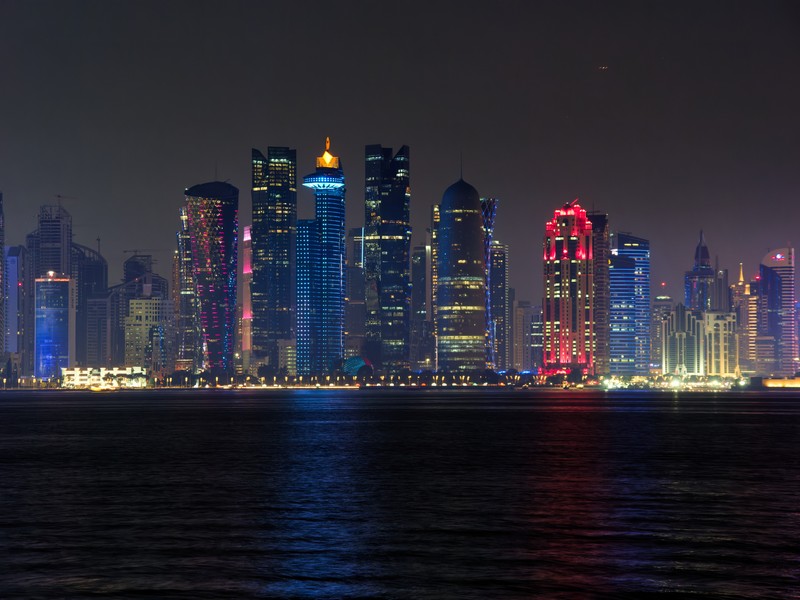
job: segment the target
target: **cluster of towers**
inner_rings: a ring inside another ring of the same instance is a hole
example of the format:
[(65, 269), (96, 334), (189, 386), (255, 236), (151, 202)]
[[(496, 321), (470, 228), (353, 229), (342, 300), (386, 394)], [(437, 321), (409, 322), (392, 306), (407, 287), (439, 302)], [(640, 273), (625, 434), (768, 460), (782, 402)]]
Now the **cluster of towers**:
[(757, 277), (747, 283), (740, 265), (739, 281), (729, 286), (727, 270), (711, 265), (710, 254), (701, 231), (692, 269), (684, 273), (685, 292), (683, 302), (675, 304), (670, 296), (658, 295), (651, 299), (649, 240), (625, 233), (610, 233), (607, 214), (586, 212), (575, 200), (563, 206), (546, 225), (543, 247), (544, 280), (542, 373), (579, 371), (583, 374), (638, 376), (656, 375), (737, 377), (744, 375), (794, 375), (798, 368), (798, 329), (795, 284), (794, 249), (786, 247), (769, 252), (762, 260)]
[[(124, 263), (122, 282), (109, 286), (108, 267), (99, 250), (73, 242), (71, 217), (60, 203), (40, 207), (37, 226), (23, 245), (7, 247), (0, 271), (6, 307), (0, 314), (7, 359), (3, 374), (7, 386), (25, 375), (43, 380), (57, 378), (64, 367), (139, 367), (160, 378), (176, 372), (207, 373), (224, 379), (234, 375), (322, 377), (336, 373), (392, 375), (422, 371), (461, 373), (514, 370), (548, 374), (646, 376), (655, 374), (696, 376), (791, 375), (799, 368), (794, 249), (784, 247), (767, 253), (752, 281), (746, 282), (740, 265), (738, 281), (729, 286), (727, 270), (714, 266), (701, 231), (692, 269), (686, 272), (684, 301), (676, 304), (666, 295), (651, 296), (649, 240), (610, 228), (607, 213), (585, 211), (576, 199), (561, 206), (545, 224), (542, 250), (543, 296), (540, 306), (517, 298), (509, 284), (509, 248), (493, 238), (499, 200), (483, 196), (462, 178), (448, 188), (433, 208), (424, 244), (412, 247), (410, 165), (409, 147), (365, 146), (363, 227), (345, 230), (345, 174), (327, 139), (314, 171), (303, 177), (301, 184), (314, 192), (313, 218), (298, 219), (296, 150), (286, 147), (269, 147), (266, 154), (252, 149), (252, 224), (239, 229), (239, 190), (228, 183), (216, 181), (188, 187), (180, 210), (170, 283), (154, 271), (154, 255), (134, 249)], [(0, 238), (4, 230), (0, 194)]]

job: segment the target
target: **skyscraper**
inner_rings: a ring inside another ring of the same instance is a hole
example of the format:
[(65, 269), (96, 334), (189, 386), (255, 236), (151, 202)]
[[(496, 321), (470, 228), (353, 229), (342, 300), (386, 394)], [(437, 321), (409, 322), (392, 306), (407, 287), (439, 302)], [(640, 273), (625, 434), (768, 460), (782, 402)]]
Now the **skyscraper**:
[(392, 158), (392, 149), (369, 144), (365, 148), (365, 202), (364, 257), (366, 319), (365, 355), (379, 369), (392, 373), (409, 368), (409, 342), (411, 317), (410, 248), (411, 236), (410, 213), (410, 154), (408, 146), (402, 146)]
[(697, 311), (705, 311), (713, 309), (714, 290), (716, 286), (716, 273), (710, 262), (710, 255), (702, 230), (699, 241), (694, 254), (694, 264), (692, 270), (685, 273), (684, 281), (685, 281), (684, 302), (686, 309)]
[[(614, 236), (614, 246), (609, 279), (611, 295), (610, 324), (610, 359), (611, 374), (649, 376), (650, 360), (650, 325), (651, 318), (650, 295), (650, 254), (649, 241), (626, 233), (620, 233)], [(623, 264), (623, 259), (628, 259), (633, 262)]]
[(8, 297), (6, 291), (7, 287), (6, 278), (5, 239), (5, 226), (3, 204), (3, 195), (0, 191), (0, 252), (4, 253), (0, 262), (0, 333), (5, 339), (6, 333), (6, 317)]
[(213, 371), (232, 373), (236, 322), (238, 246), (238, 189), (227, 183), (215, 181), (194, 186), (186, 190), (186, 208), (193, 273), (198, 301), (204, 368)]
[(25, 340), (31, 337), (32, 324), (25, 322), (27, 298), (25, 293), (26, 267), (25, 246), (9, 246), (5, 252), (5, 294), (6, 298), (5, 341), (5, 352), (18, 356), (18, 362), (22, 365), (25, 361), (22, 356), (27, 350)]
[(706, 374), (705, 367), (705, 340), (704, 319), (702, 311), (692, 311), (679, 302), (662, 323), (662, 375), (692, 376), (702, 376)]
[(544, 330), (544, 367), (549, 370), (580, 369), (591, 375), (594, 371), (594, 366), (593, 269), (592, 224), (577, 199), (554, 211), (554, 216), (546, 225), (543, 248), (544, 276), (543, 326)]
[(431, 245), (415, 246), (412, 253), (412, 265), (411, 269), (412, 279), (412, 317), (410, 345), (411, 369), (421, 371), (432, 371), (435, 366), (435, 341), (431, 314), (430, 299)]
[(481, 198), (481, 205), (483, 225), (484, 262), (485, 280), (485, 306), (487, 353), (486, 361), (489, 368), (495, 369), (495, 356), (496, 346), (494, 338), (494, 321), (492, 311), (492, 301), (491, 268), (492, 264), (491, 255), (496, 213), (499, 202), (498, 198)]
[(462, 179), (450, 186), (445, 192), (439, 206), (440, 220), (438, 227), (437, 298), (437, 341), (438, 369), (450, 372), (466, 372), (486, 369), (486, 324), (485, 267), (483, 222), (480, 198), (476, 189)]
[(180, 228), (176, 235), (177, 241), (177, 251), (175, 257), (174, 278), (173, 285), (176, 289), (174, 296), (175, 306), (175, 369), (196, 372), (202, 369), (202, 348), (198, 301), (191, 250), (191, 236), (188, 219), (187, 206), (179, 208)]
[[(300, 334), (299, 328), (305, 317), (298, 314), (297, 368), (299, 374), (320, 375), (331, 372), (343, 359), (345, 282), (344, 278), (345, 258), (345, 178), (338, 158), (330, 153), (330, 140), (328, 137), (324, 153), (316, 161), (316, 171), (304, 177), (303, 185), (315, 191), (315, 220), (303, 224), (306, 249), (302, 253), (298, 247), (298, 278), (304, 273), (309, 277), (308, 283), (311, 301), (317, 314), (316, 321), (317, 325), (308, 331), (309, 337)], [(303, 372), (306, 364), (300, 356), (309, 356), (308, 372)], [(300, 246), (300, 223), (298, 223), (298, 246)], [(312, 262), (300, 265), (301, 258)], [(298, 296), (298, 312), (303, 301)], [(298, 281), (297, 286), (299, 296), (302, 283)]]
[(662, 324), (663, 320), (668, 317), (673, 308), (671, 296), (666, 295), (659, 295), (654, 298), (652, 303), (651, 324), (651, 353), (650, 358), (651, 368), (651, 372), (660, 374), (662, 370), (663, 337)]
[(493, 239), (490, 249), (490, 276), (488, 281), (490, 286), (490, 301), (491, 317), (490, 338), (493, 343), (494, 368), (499, 371), (504, 371), (510, 368), (511, 363), (509, 337), (510, 328), (510, 309), (508, 290), (509, 253), (508, 246)]
[(347, 240), (346, 287), (344, 360), (354, 357), (362, 357), (365, 343), (366, 329), (364, 262), (364, 228), (354, 228), (349, 231)]
[(276, 368), (279, 360), (279, 346), (294, 338), (295, 271), (294, 259), (295, 255), (297, 211), (296, 170), (296, 150), (285, 147), (269, 147), (266, 158), (259, 150), (252, 149), (252, 282), (251, 287), (253, 312), (252, 325), (252, 338), (253, 354)]
[[(512, 337), (513, 341), (512, 367), (519, 372), (531, 371), (534, 367), (533, 346), (533, 322), (537, 307), (532, 306), (531, 302), (522, 300), (515, 302), (513, 311), (514, 313)], [(538, 311), (540, 318), (542, 311)]]
[(610, 373), (610, 293), (609, 274), (611, 251), (611, 243), (608, 214), (600, 212), (592, 212), (587, 215), (592, 226), (593, 270), (593, 303), (595, 346), (594, 354), (595, 360), (595, 372), (600, 375)]
[(751, 375), (755, 373), (756, 355), (756, 339), (758, 335), (758, 287), (756, 282), (749, 283), (745, 281), (743, 270), (743, 264), (739, 262), (739, 272), (738, 281), (730, 286), (730, 295), (732, 302), (732, 307), (736, 320), (736, 331), (738, 338), (738, 350), (740, 371), (744, 375)]
[(90, 335), (89, 314), (89, 306), (91, 298), (106, 297), (108, 289), (108, 264), (99, 251), (73, 242), (72, 246), (71, 261), (72, 277), (75, 282), (76, 290), (76, 331), (75, 352), (74, 363), (80, 367), (95, 367), (106, 366), (97, 363), (96, 353), (90, 353), (90, 346), (96, 342)]
[(35, 292), (34, 375), (42, 380), (50, 380), (60, 377), (62, 369), (73, 366), (75, 351), (75, 290), (74, 281), (68, 277), (50, 271), (43, 277), (35, 277), (34, 288)]
[(241, 275), (242, 279), (240, 287), (241, 291), (241, 299), (238, 311), (240, 320), (238, 336), (238, 342), (242, 373), (248, 373), (250, 368), (252, 349), (252, 249), (252, 241), (251, 226), (244, 226), (242, 240), (242, 270)]
[(795, 317), (795, 252), (793, 248), (785, 247), (768, 252), (762, 259), (760, 266), (760, 294), (764, 299), (760, 308), (762, 325), (759, 334), (773, 337), (775, 346), (775, 375), (792, 376), (798, 369), (798, 340), (797, 323)]

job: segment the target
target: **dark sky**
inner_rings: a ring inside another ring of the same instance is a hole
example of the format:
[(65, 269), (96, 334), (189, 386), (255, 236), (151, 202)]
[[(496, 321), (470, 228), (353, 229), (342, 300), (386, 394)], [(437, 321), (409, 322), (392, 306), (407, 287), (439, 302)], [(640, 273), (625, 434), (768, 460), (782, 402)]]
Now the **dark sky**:
[[(464, 177), (483, 194), (501, 198), (495, 237), (511, 245), (511, 279), (519, 298), (538, 300), (541, 293), (541, 246), (544, 222), (560, 204), (580, 196), (584, 205), (609, 212), (612, 228), (651, 239), (654, 282), (666, 281), (669, 293), (680, 294), (683, 271), (690, 268), (699, 228), (704, 228), (711, 253), (734, 272), (740, 260), (751, 275), (767, 249), (800, 241), (800, 7), (797, 2), (585, 2), (435, 1), (87, 2), (0, 1), (0, 191), (4, 191), (7, 243), (20, 243), (34, 226), (37, 207), (61, 194), (73, 217), (76, 242), (94, 246), (98, 234), (114, 280), (121, 276), (122, 249), (160, 248), (158, 270), (166, 276), (185, 187), (219, 177), (239, 186), (241, 223), (250, 223), (249, 148), (286, 145), (297, 147), (299, 176), (310, 173), (328, 135), (348, 180), (348, 222), (357, 227), (363, 218), (363, 145), (411, 146), (414, 241), (421, 241), (432, 205), (459, 175), (459, 154), (463, 153)], [(300, 192), (301, 213), (307, 214), (313, 196)]]

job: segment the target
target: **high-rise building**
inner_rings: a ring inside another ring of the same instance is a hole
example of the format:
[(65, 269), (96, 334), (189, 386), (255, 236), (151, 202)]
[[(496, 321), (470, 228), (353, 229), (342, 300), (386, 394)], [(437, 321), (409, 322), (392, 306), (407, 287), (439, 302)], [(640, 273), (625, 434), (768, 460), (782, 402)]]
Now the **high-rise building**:
[(252, 324), (252, 337), (253, 353), (258, 358), (277, 368), (279, 348), (293, 343), (295, 322), (294, 308), (295, 304), (295, 266), (294, 262), (296, 241), (297, 197), (296, 150), (285, 147), (269, 147), (266, 158), (259, 150), (252, 149), (252, 282), (251, 286), (253, 315)]
[(703, 325), (705, 357), (704, 363), (705, 367), (705, 375), (712, 376), (730, 378), (739, 376), (738, 347), (738, 340), (736, 330), (736, 316), (734, 312), (708, 311), (703, 314)]
[(194, 186), (186, 190), (186, 211), (190, 241), (190, 251), (200, 320), (204, 370), (232, 373), (235, 344), (238, 252), (238, 189), (227, 183), (215, 181)]
[[(328, 137), (324, 153), (316, 161), (316, 171), (304, 177), (303, 186), (313, 189), (315, 196), (315, 219), (298, 222), (297, 277), (298, 311), (313, 306), (314, 314), (297, 314), (297, 370), (299, 375), (323, 375), (338, 367), (343, 360), (345, 279), (345, 178), (338, 158), (330, 153), (330, 141)], [(307, 299), (300, 299), (301, 291), (309, 295)], [(301, 275), (309, 280), (300, 282)]]
[(614, 236), (614, 244), (609, 274), (611, 307), (610, 308), (610, 370), (611, 374), (648, 376), (650, 368), (650, 332), (651, 318), (650, 295), (650, 249), (648, 240), (625, 233), (619, 233)]
[(795, 253), (793, 248), (786, 247), (771, 251), (764, 256), (760, 265), (760, 295), (763, 299), (759, 308), (761, 325), (759, 335), (773, 338), (775, 362), (774, 375), (791, 376), (798, 370), (798, 334), (794, 311), (796, 302), (795, 297)]
[(5, 230), (5, 226), (3, 204), (3, 195), (0, 191), (0, 249), (3, 253), (2, 261), (0, 259), (0, 332), (5, 339), (7, 330), (6, 322), (6, 318), (8, 297), (6, 292), (7, 288), (6, 275)]
[(544, 367), (548, 370), (580, 369), (589, 374), (594, 373), (594, 362), (593, 273), (592, 224), (577, 199), (556, 210), (554, 216), (546, 225), (543, 248), (544, 271)]
[(485, 369), (487, 365), (486, 356), (486, 324), (485, 267), (483, 222), (480, 198), (476, 189), (462, 179), (450, 186), (445, 192), (439, 206), (437, 279), (438, 283), (436, 298), (437, 322), (436, 326), (438, 365), (439, 370), (450, 372), (466, 372)]
[(544, 334), (543, 321), (543, 310), (541, 305), (532, 307), (531, 318), (531, 361), (533, 369), (538, 370), (542, 369), (543, 365)]
[(170, 347), (167, 330), (169, 303), (165, 298), (157, 297), (148, 298), (132, 298), (129, 303), (128, 314), (124, 319), (124, 332), (125, 354), (124, 367), (143, 367), (148, 372), (160, 377), (167, 376)]
[(347, 258), (345, 270), (345, 324), (344, 359), (363, 356), (366, 334), (366, 318), (364, 264), (364, 228), (353, 228), (348, 232), (347, 249)]
[(491, 256), (496, 213), (499, 202), (498, 198), (481, 198), (481, 206), (483, 225), (484, 264), (485, 278), (485, 307), (487, 351), (486, 361), (489, 368), (496, 369), (495, 359), (496, 344), (494, 338), (494, 322), (492, 312), (492, 295), (491, 272), (492, 261)]
[(490, 275), (487, 282), (490, 287), (490, 303), (491, 315), (490, 338), (493, 344), (494, 368), (499, 371), (504, 371), (511, 368), (510, 346), (509, 341), (510, 309), (508, 289), (509, 253), (508, 246), (493, 239), (490, 249)]
[(431, 316), (430, 297), (431, 245), (417, 246), (413, 249), (411, 273), (412, 279), (412, 316), (410, 344), (411, 369), (417, 371), (432, 371), (435, 367), (435, 341)]
[(177, 250), (175, 254), (173, 271), (175, 334), (175, 368), (195, 373), (202, 370), (203, 359), (198, 301), (191, 250), (191, 236), (189, 225), (187, 207), (179, 208), (180, 228), (176, 234), (177, 242)]
[(26, 322), (26, 305), (28, 301), (26, 294), (26, 251), (25, 246), (10, 246), (5, 249), (5, 295), (6, 299), (5, 340), (4, 348), (6, 352), (17, 356), (17, 362), (21, 365), (26, 362), (23, 356), (28, 350), (26, 343), (31, 336), (32, 330), (32, 324)]
[(81, 367), (93, 367), (97, 368), (107, 365), (98, 363), (97, 351), (89, 351), (93, 347), (97, 340), (90, 335), (89, 310), (90, 299), (106, 297), (108, 290), (108, 268), (107, 263), (98, 250), (93, 249), (73, 242), (71, 258), (72, 278), (75, 282), (76, 290), (76, 320), (75, 365)]
[[(538, 307), (533, 307), (529, 301), (520, 300), (515, 302), (513, 311), (514, 315), (512, 332), (513, 346), (512, 367), (519, 372), (531, 371), (534, 367), (533, 348), (534, 344), (533, 335), (534, 329), (533, 325)], [(539, 318), (542, 310), (538, 310)], [(541, 324), (541, 317), (538, 322)]]
[(438, 370), (438, 324), (438, 308), (437, 304), (438, 286), (439, 250), (439, 245), (438, 241), (441, 213), (439, 204), (433, 204), (431, 211), (431, 226), (429, 230), (431, 253), (429, 301), (430, 307), (430, 317), (433, 325), (434, 345), (434, 361), (435, 369)]
[(692, 270), (685, 273), (684, 305), (687, 309), (695, 311), (706, 311), (713, 309), (714, 291), (717, 287), (715, 270), (711, 265), (709, 252), (702, 230), (699, 241), (694, 254), (694, 264)]
[(756, 354), (756, 339), (758, 335), (758, 318), (757, 314), (758, 302), (757, 285), (745, 281), (743, 270), (743, 264), (739, 262), (739, 274), (738, 281), (730, 286), (730, 294), (732, 302), (732, 307), (736, 320), (736, 331), (738, 338), (738, 350), (740, 370), (742, 374), (751, 375), (755, 374)]
[(651, 373), (656, 374), (662, 374), (662, 368), (663, 338), (662, 325), (663, 320), (667, 318), (671, 312), (673, 307), (673, 302), (672, 297), (665, 295), (656, 295), (652, 302), (651, 331), (651, 348), (650, 361)]
[(365, 355), (379, 369), (393, 374), (410, 367), (409, 344), (411, 316), (410, 249), (411, 236), (410, 213), (410, 154), (408, 146), (402, 146), (393, 157), (391, 148), (368, 144), (365, 148), (365, 202), (364, 257), (366, 324)]
[(51, 271), (43, 276), (34, 279), (35, 301), (34, 358), (34, 376), (44, 380), (57, 379), (61, 374), (61, 369), (73, 367), (75, 352), (75, 304), (76, 298), (74, 281), (67, 276), (59, 275)]
[(249, 373), (250, 369), (252, 349), (252, 297), (251, 293), (252, 287), (252, 241), (251, 226), (243, 226), (242, 247), (241, 299), (238, 310), (239, 316), (238, 341), (241, 369), (243, 373)]
[(679, 302), (662, 323), (662, 375), (692, 376), (705, 376), (705, 337), (703, 313), (699, 311), (692, 311)]
[(594, 353), (596, 374), (603, 375), (610, 373), (610, 292), (609, 273), (611, 253), (611, 240), (608, 215), (602, 212), (592, 212), (587, 215), (592, 226), (593, 270), (593, 304), (595, 347)]

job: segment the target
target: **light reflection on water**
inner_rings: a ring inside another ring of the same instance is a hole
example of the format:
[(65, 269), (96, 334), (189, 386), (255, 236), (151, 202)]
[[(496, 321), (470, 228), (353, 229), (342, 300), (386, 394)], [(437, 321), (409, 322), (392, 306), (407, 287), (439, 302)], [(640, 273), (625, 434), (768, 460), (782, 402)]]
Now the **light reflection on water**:
[(800, 568), (800, 470), (796, 464), (800, 440), (800, 402), (788, 394), (699, 396), (608, 394), (583, 391), (566, 394), (447, 390), (415, 394), (362, 392), (180, 393), (146, 396), (135, 394), (1, 396), (0, 405), (0, 597), (341, 597), (616, 597), (646, 592), (693, 592), (728, 598), (797, 597)]

